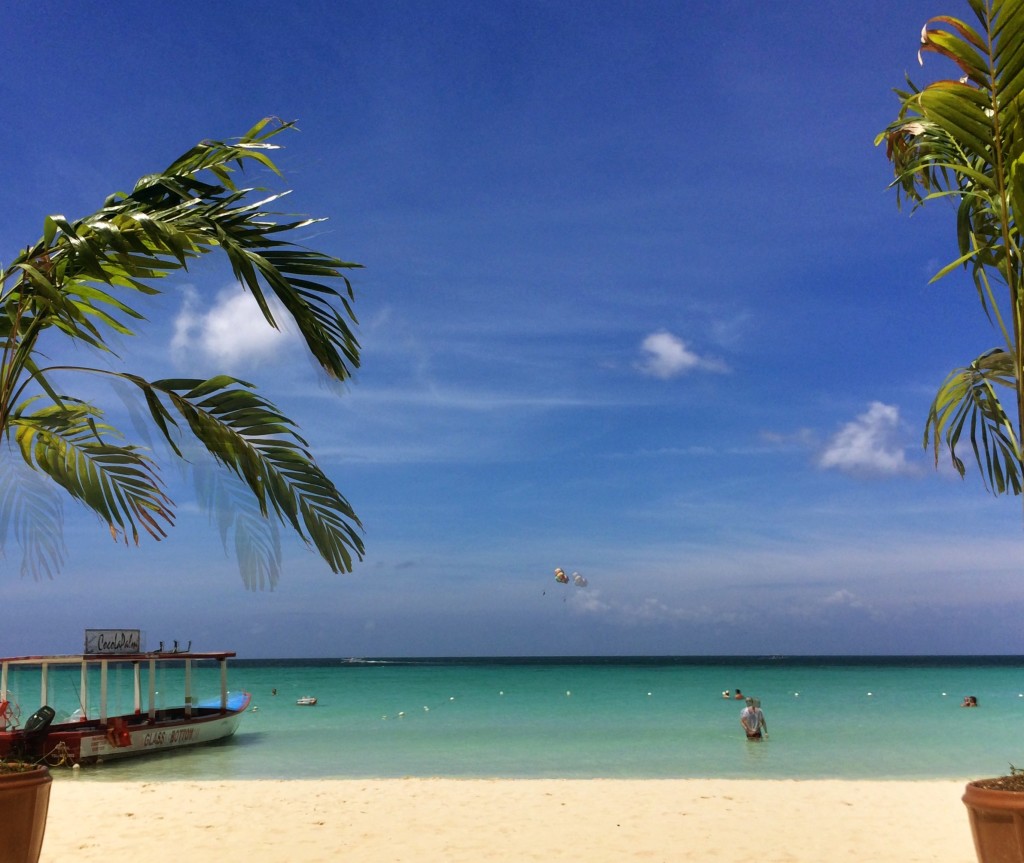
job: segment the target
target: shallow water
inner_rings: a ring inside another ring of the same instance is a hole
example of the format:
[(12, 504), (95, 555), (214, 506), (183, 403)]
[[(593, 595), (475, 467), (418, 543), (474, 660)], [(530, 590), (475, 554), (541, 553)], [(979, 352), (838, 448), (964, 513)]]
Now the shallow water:
[[(79, 771), (86, 780), (338, 778), (407, 776), (613, 778), (960, 778), (1005, 773), (1010, 763), (1024, 763), (1024, 747), (1017, 732), (1024, 714), (1024, 658), (854, 658), (715, 658), (355, 661), (345, 660), (234, 662), (230, 687), (253, 692), (253, 706), (234, 738), (224, 743)], [(743, 703), (721, 698), (722, 690), (738, 688), (761, 699), (771, 735), (764, 743), (747, 743), (737, 720)], [(320, 699), (316, 707), (297, 707), (295, 699), (308, 693)], [(978, 696), (978, 709), (959, 708), (966, 694)], [(174, 685), (162, 680), (164, 696)]]

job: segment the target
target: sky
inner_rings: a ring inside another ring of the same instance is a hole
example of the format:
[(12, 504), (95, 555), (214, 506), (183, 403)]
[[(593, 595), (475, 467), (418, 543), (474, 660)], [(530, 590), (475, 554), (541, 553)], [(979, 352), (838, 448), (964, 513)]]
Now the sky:
[[(283, 572), (275, 589), (248, 590), (184, 473), (164, 467), (178, 522), (166, 540), (127, 547), (71, 500), (63, 508), (67, 561), (52, 579), (23, 578), (11, 537), (0, 560), (0, 656), (80, 650), (84, 628), (141, 628), (147, 647), (174, 640), (251, 657), (549, 655), (1024, 654), (1024, 506), (986, 492), (975, 469), (964, 479), (921, 448), (926, 414), (945, 374), (998, 343), (964, 274), (928, 282), (956, 253), (952, 209), (898, 212), (885, 153), (872, 142), (898, 111), (892, 88), (954, 74), (937, 56), (917, 66), (919, 29), (933, 14), (970, 14), (955, 0), (816, 2), (264, 2), (89, 5), (16, 0), (5, 6), (0, 261), (39, 238), (46, 214), (85, 215), (203, 139), (239, 136), (265, 115), (298, 121), (299, 132), (278, 136), (283, 179), (253, 174), (251, 184), (290, 191), (286, 210), (325, 218), (296, 239), (365, 268), (352, 273), (363, 366), (346, 387), (325, 386), (290, 334), (261, 329), (252, 300), (214, 263), (164, 281), (135, 337), (115, 343), (123, 368), (152, 378), (227, 373), (252, 382), (290, 416), (362, 521), (366, 555), (350, 574), (335, 575), (294, 536), (282, 534)], [(91, 381), (77, 380), (75, 394), (100, 398), (115, 420), (121, 407)], [(586, 577), (585, 589), (555, 582), (557, 568)]]

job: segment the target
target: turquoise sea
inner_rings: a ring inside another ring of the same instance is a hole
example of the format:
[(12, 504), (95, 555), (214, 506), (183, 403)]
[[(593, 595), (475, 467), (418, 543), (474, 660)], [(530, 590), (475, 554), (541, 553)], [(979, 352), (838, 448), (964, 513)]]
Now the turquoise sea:
[[(229, 688), (251, 691), (254, 703), (235, 736), (225, 743), (67, 773), (80, 781), (177, 779), (236, 779), (401, 777), (614, 778), (964, 778), (1005, 773), (1010, 763), (1024, 765), (1024, 657), (719, 657), (657, 657), (651, 658), (409, 659), (235, 660), (230, 667)], [(722, 691), (738, 689), (761, 700), (771, 735), (764, 743), (747, 743), (738, 722), (742, 702), (723, 699)], [(316, 707), (296, 706), (297, 697), (316, 695)], [(960, 708), (964, 695), (977, 696), (979, 708)]]

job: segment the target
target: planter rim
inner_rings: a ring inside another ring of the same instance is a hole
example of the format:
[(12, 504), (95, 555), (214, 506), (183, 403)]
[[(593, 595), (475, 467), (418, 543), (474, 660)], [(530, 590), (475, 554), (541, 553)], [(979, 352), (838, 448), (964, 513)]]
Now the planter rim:
[(1024, 791), (1013, 791), (983, 788), (978, 785), (981, 780), (975, 780), (967, 783), (962, 800), (966, 806), (987, 809), (1024, 811)]
[(32, 788), (41, 785), (47, 785), (54, 780), (45, 764), (38, 767), (18, 773), (0, 773), (0, 792), (15, 791), (21, 788)]
[(41, 763), (35, 763), (15, 761), (0, 761), (0, 768), (5, 764), (16, 764), (25, 765), (26, 769), (14, 771), (5, 771), (0, 769), (0, 776), (17, 775), (24, 775), (30, 773), (36, 773), (40, 771), (49, 771), (48, 765)]

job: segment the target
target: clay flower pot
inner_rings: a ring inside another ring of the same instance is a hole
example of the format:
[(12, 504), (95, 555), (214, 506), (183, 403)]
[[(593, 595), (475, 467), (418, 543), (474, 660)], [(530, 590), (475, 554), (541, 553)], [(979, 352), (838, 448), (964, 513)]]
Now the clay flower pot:
[(2, 844), (0, 855), (5, 863), (37, 863), (40, 855), (45, 829), (52, 778), (46, 766), (13, 762), (0, 762), (0, 813), (3, 813)]
[(1024, 863), (1024, 790), (1007, 790), (1015, 776), (1006, 779), (990, 780), (980, 780), (968, 783), (962, 799), (968, 811), (976, 853), (979, 863)]

